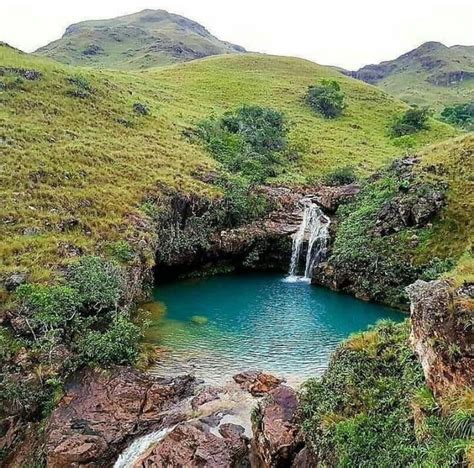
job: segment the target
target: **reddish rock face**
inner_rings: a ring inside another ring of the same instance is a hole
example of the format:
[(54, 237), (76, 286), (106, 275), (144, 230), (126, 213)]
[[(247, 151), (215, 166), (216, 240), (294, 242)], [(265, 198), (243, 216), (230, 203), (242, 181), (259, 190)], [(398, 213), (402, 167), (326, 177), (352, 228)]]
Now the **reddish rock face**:
[(243, 435), (243, 429), (233, 425), (225, 425), (234, 427), (225, 427), (220, 432), (221, 436), (211, 433), (202, 425), (190, 423), (186, 423), (178, 426), (161, 441), (135, 465), (135, 468), (168, 467), (198, 467), (219, 468), (247, 466), (248, 451), (247, 441)]
[(290, 466), (301, 446), (298, 440), (298, 429), (294, 419), (298, 404), (297, 396), (294, 390), (287, 386), (282, 385), (272, 390), (259, 406), (253, 421), (253, 429), (254, 437), (252, 445), (253, 460), (253, 464), (259, 467), (266, 468)]
[(127, 368), (116, 368), (109, 372), (102, 372), (89, 370), (79, 373), (66, 390), (66, 394), (51, 416), (46, 429), (46, 448), (48, 467), (55, 468), (105, 465), (110, 464), (117, 455), (131, 439), (157, 429), (167, 422), (162, 413), (193, 393), (195, 383), (194, 378), (187, 376), (171, 380), (157, 379), (139, 373)]
[(474, 386), (474, 333), (472, 325), (472, 317), (474, 313), (474, 285), (469, 285), (457, 290), (453, 289), (446, 281), (436, 281), (426, 282), (419, 280), (407, 288), (411, 301), (411, 319), (412, 329), (410, 338), (412, 346), (420, 359), (428, 385), (436, 396), (441, 396), (460, 389)]
[(233, 376), (234, 381), (243, 389), (249, 391), (254, 396), (261, 396), (266, 394), (280, 385), (283, 381), (283, 380), (268, 374), (258, 371), (247, 371)]
[(359, 193), (360, 187), (355, 184), (350, 184), (348, 185), (331, 187), (333, 186), (323, 186), (318, 189), (314, 196), (314, 200), (327, 212), (332, 213), (336, 211), (340, 204), (350, 201)]

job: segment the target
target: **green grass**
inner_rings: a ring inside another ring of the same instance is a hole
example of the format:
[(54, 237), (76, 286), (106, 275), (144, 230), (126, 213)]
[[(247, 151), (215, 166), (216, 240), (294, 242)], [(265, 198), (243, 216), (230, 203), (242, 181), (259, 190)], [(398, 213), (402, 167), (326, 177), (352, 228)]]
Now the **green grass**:
[[(441, 112), (445, 106), (459, 103), (463, 104), (474, 101), (474, 79), (467, 77), (460, 82), (446, 84), (451, 81), (455, 74), (461, 71), (469, 75), (474, 73), (474, 46), (459, 46), (447, 47), (442, 44), (434, 42), (428, 42), (396, 59), (381, 63), (376, 69), (382, 72), (383, 78), (376, 81), (378, 87), (408, 103), (420, 106), (429, 106), (437, 112)], [(374, 79), (372, 66), (359, 70), (363, 76)]]
[[(0, 243), (0, 279), (15, 271), (25, 271), (33, 282), (51, 281), (58, 266), (68, 263), (71, 250), (85, 254), (107, 251), (110, 243), (125, 240), (133, 245), (153, 243), (153, 228), (141, 222), (148, 219), (141, 208), (147, 198), (156, 199), (166, 188), (175, 188), (181, 192), (217, 196), (220, 190), (199, 180), (199, 176), (216, 168), (217, 164), (199, 143), (194, 143), (182, 134), (213, 114), (219, 116), (244, 104), (255, 104), (275, 108), (284, 113), (290, 125), (289, 141), (300, 152), (300, 162), (273, 182), (297, 184), (320, 178), (337, 167), (354, 166), (359, 175), (367, 175), (400, 154), (400, 150), (388, 135), (390, 123), (405, 109), (405, 105), (371, 86), (342, 76), (335, 71), (304, 60), (260, 55), (231, 55), (215, 57), (171, 67), (133, 73), (78, 69), (21, 53), (7, 47), (0, 47), (0, 66), (34, 69), (42, 73), (41, 80), (29, 81), (9, 72), (0, 77), (5, 86), (0, 93), (1, 210)], [(346, 95), (346, 108), (340, 118), (328, 121), (315, 115), (305, 104), (303, 99), (308, 86), (326, 78), (337, 79)], [(456, 135), (457, 131), (447, 125), (432, 121), (430, 129), (415, 135), (411, 143), (416, 147)], [(145, 104), (151, 112), (149, 116), (140, 116), (132, 109), (136, 102)], [(154, 252), (149, 252), (151, 265)]]
[(426, 179), (447, 184), (447, 203), (439, 218), (434, 224), (430, 234), (420, 246), (417, 252), (417, 261), (421, 262), (433, 257), (448, 257), (460, 259), (455, 269), (446, 275), (453, 278), (457, 284), (474, 281), (474, 263), (472, 252), (474, 225), (473, 215), (474, 211), (474, 132), (468, 135), (434, 145), (426, 148), (420, 153), (421, 163), (416, 169)]
[(461, 104), (471, 102), (474, 98), (474, 78), (457, 85), (449, 87), (439, 86), (428, 83), (420, 72), (415, 71), (395, 75), (388, 78), (377, 84), (383, 90), (399, 98), (408, 103), (420, 106), (428, 106), (437, 112), (441, 112), (445, 106), (453, 104)]

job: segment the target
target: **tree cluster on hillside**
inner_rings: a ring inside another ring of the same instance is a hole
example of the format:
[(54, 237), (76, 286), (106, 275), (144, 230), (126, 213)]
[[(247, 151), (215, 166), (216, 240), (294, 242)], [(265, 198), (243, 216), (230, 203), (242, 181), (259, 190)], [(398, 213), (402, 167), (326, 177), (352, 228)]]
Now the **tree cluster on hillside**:
[(337, 81), (333, 80), (322, 80), (320, 85), (314, 86), (310, 86), (305, 97), (307, 104), (316, 112), (329, 119), (335, 118), (341, 115), (345, 105), (345, 95)]

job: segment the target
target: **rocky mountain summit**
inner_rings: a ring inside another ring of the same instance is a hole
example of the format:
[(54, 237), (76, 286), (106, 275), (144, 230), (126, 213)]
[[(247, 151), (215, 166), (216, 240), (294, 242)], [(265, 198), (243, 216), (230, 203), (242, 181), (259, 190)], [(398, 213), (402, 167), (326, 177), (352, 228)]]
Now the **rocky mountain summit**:
[(355, 71), (345, 73), (353, 77), (377, 86), (394, 95), (413, 104), (430, 105), (437, 108), (443, 105), (460, 102), (468, 102), (473, 100), (472, 85), (470, 84), (474, 79), (474, 46), (457, 45), (448, 47), (439, 42), (429, 41), (393, 60), (384, 61), (378, 64), (367, 65)]
[(85, 21), (69, 26), (61, 38), (37, 50), (37, 53), (68, 64), (104, 68), (137, 69), (188, 61), (213, 55), (245, 52), (245, 48), (216, 39), (203, 25), (187, 18), (161, 10), (149, 10), (106, 20)]

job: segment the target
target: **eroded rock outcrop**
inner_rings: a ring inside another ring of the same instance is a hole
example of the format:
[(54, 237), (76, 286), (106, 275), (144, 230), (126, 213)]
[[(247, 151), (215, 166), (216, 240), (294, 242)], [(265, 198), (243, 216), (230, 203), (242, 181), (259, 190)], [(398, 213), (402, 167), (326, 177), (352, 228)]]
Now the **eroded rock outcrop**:
[(456, 290), (446, 281), (442, 280), (426, 282), (420, 280), (406, 288), (411, 300), (411, 343), (421, 362), (427, 383), (437, 397), (467, 387), (474, 387), (474, 332), (473, 327), (474, 305), (474, 285), (467, 285)]
[[(264, 468), (291, 466), (303, 445), (298, 435), (298, 428), (295, 419), (298, 403), (296, 392), (292, 388), (285, 385), (280, 385), (269, 393), (267, 397), (259, 404), (253, 416), (253, 428), (254, 438), (252, 442), (252, 464), (257, 467)], [(303, 459), (305, 454), (301, 454), (300, 463)]]
[(174, 424), (180, 420), (180, 413), (169, 411), (194, 392), (195, 379), (187, 376), (170, 379), (157, 379), (137, 372), (128, 368), (116, 368), (108, 372), (88, 370), (78, 373), (66, 387), (66, 393), (48, 421), (46, 429), (46, 450), (48, 467), (55, 468), (89, 466), (101, 466), (110, 464), (117, 455), (131, 439), (152, 431)]
[(355, 196), (359, 193), (360, 187), (356, 184), (347, 184), (349, 185), (337, 186), (322, 186), (314, 194), (313, 200), (327, 212), (330, 213), (335, 213), (338, 207), (343, 203), (353, 200)]

